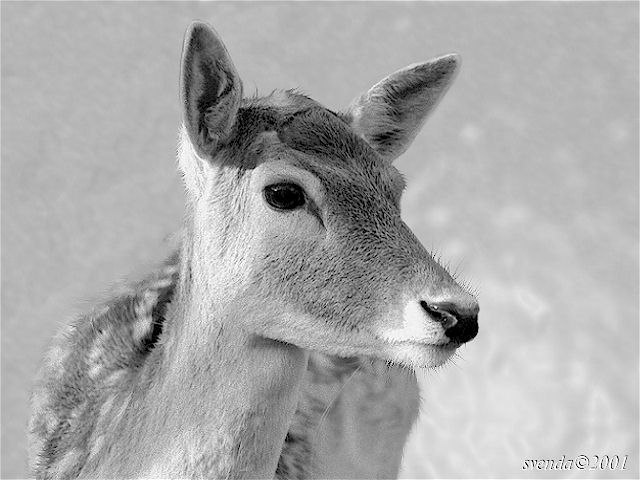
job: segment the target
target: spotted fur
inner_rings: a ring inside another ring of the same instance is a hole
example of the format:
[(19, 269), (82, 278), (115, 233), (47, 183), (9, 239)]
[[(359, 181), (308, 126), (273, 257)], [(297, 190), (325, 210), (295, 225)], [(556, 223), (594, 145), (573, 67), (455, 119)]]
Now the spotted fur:
[(177, 255), (173, 255), (152, 275), (122, 291), (89, 314), (78, 319), (60, 332), (50, 349), (32, 397), (33, 414), (29, 426), (32, 471), (37, 478), (74, 478), (80, 475), (85, 465), (95, 459), (101, 448), (109, 448), (105, 443), (105, 436), (120, 416), (117, 412), (127, 408), (127, 391), (137, 382), (139, 373), (160, 335), (164, 320), (164, 313), (174, 294), (178, 274)]

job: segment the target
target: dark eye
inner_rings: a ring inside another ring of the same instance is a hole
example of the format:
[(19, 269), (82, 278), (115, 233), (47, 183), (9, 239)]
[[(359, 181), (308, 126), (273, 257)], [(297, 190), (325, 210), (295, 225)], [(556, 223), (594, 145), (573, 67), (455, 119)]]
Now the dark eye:
[(265, 187), (264, 192), (264, 197), (269, 205), (276, 209), (283, 210), (291, 210), (303, 206), (305, 203), (305, 195), (303, 189), (296, 184), (288, 183), (280, 183)]

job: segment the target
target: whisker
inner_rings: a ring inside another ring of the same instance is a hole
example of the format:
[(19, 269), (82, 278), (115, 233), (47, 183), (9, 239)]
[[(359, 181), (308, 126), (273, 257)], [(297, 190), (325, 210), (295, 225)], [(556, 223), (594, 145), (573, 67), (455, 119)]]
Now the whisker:
[(357, 372), (361, 370), (362, 366), (361, 362), (356, 369), (350, 375), (325, 409), (321, 416), (313, 436), (313, 443), (315, 444), (320, 432), (323, 423), (327, 417), (330, 410), (333, 405), (344, 390), (348, 383), (353, 379)]

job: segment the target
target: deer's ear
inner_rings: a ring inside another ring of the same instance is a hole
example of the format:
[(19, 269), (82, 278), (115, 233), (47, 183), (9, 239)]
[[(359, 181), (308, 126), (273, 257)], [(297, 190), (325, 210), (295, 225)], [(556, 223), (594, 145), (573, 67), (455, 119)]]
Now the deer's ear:
[(242, 97), (242, 85), (236, 70), (224, 45), (214, 30), (203, 22), (193, 22), (187, 30), (184, 44), (181, 69), (181, 94), (183, 105), (183, 120), (190, 140), (198, 154), (204, 157), (212, 158), (219, 142), (228, 136), (235, 122)]
[(413, 141), (426, 119), (446, 92), (454, 79), (460, 62), (458, 55), (452, 54), (436, 58), (427, 62), (411, 65), (392, 74), (375, 85), (367, 92), (356, 98), (349, 107), (346, 116), (357, 133), (361, 136), (383, 157), (391, 162), (405, 151)]

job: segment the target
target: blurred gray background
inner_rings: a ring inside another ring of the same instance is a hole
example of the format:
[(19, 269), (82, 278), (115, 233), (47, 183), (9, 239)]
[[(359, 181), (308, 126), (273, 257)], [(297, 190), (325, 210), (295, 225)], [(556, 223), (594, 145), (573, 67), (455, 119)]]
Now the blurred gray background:
[[(208, 20), (223, 37), (249, 93), (298, 86), (331, 109), (345, 107), (353, 96), (400, 67), (454, 50), (463, 56), (463, 67), (455, 84), (410, 150), (396, 164), (409, 180), (403, 203), (404, 218), (424, 243), (455, 264), (462, 261), (464, 276), (480, 289), (481, 331), (453, 365), (420, 375), (424, 398), (421, 416), (408, 445), (402, 471), (403, 477), (638, 477), (638, 3), (140, 3), (2, 3), (2, 478), (26, 477), (25, 431), (30, 386), (44, 351), (54, 332), (118, 279), (138, 275), (168, 252), (166, 239), (181, 223), (183, 194), (174, 158), (179, 115), (178, 74), (183, 34), (191, 19)], [(628, 455), (626, 471), (523, 471), (525, 459), (572, 458), (578, 455)]]

